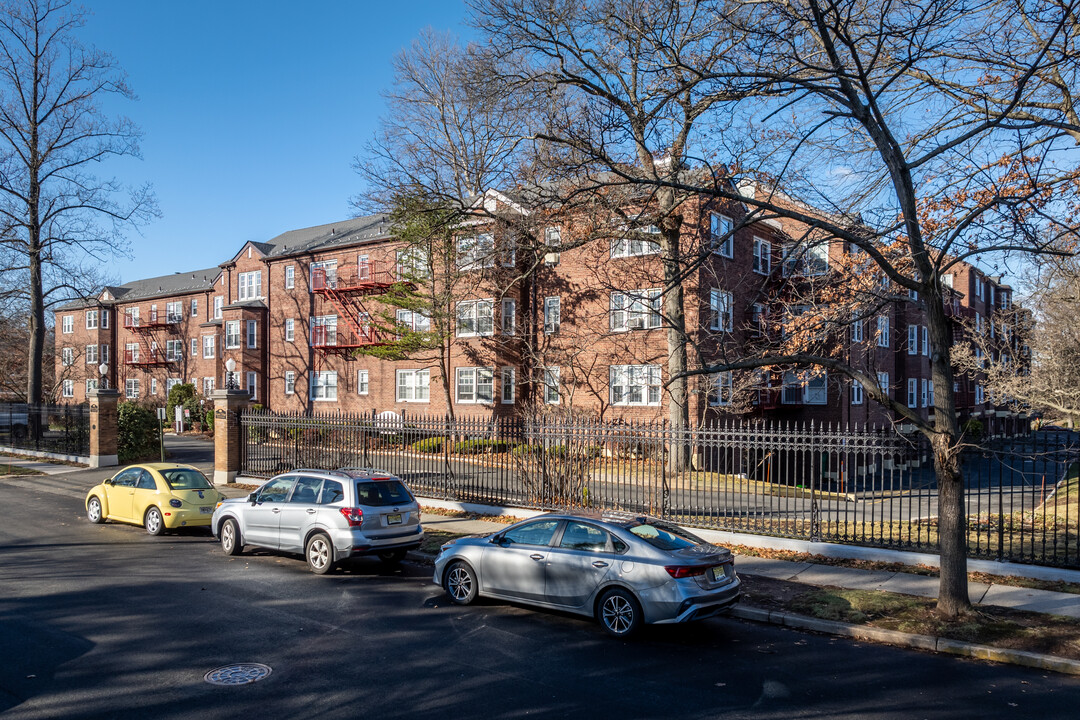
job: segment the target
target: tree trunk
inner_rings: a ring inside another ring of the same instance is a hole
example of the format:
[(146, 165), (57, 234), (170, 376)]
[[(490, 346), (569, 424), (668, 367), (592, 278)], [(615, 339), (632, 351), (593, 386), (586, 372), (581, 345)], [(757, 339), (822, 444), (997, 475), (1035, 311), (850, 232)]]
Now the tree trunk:
[[(684, 437), (689, 424), (687, 365), (687, 344), (684, 309), (684, 292), (680, 276), (680, 237), (681, 228), (677, 218), (669, 213), (664, 219), (662, 229), (661, 253), (664, 281), (663, 311), (668, 353), (668, 411), (671, 428), (676, 437)], [(688, 469), (690, 462), (690, 447), (687, 443), (673, 442), (669, 448), (669, 468), (672, 473), (678, 473)], [(661, 200), (661, 210), (667, 210), (664, 205), (674, 205)]]

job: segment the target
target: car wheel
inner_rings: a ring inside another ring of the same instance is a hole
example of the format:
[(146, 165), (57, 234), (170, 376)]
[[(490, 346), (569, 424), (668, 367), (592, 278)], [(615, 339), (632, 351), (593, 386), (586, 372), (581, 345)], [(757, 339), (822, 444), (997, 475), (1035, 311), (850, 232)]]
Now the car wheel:
[(598, 603), (597, 612), (597, 618), (606, 632), (615, 637), (626, 637), (634, 633), (642, 623), (642, 610), (640, 604), (632, 594), (620, 588), (615, 588), (605, 592)]
[(329, 537), (323, 533), (316, 533), (306, 542), (305, 555), (309, 569), (314, 573), (322, 575), (331, 571), (334, 565), (333, 547)]
[(465, 561), (455, 561), (447, 569), (444, 576), (444, 588), (454, 603), (460, 605), (467, 605), (473, 602), (477, 596), (478, 586), (474, 570)]
[(100, 501), (97, 497), (91, 497), (87, 504), (87, 517), (90, 522), (96, 524), (100, 524), (105, 522), (105, 518), (103, 514), (102, 507)]
[(221, 527), (220, 534), (220, 538), (222, 549), (227, 555), (233, 556), (238, 555), (242, 552), (243, 546), (239, 529), (235, 520), (227, 518)]
[(385, 565), (395, 566), (401, 563), (405, 558), (408, 552), (404, 550), (393, 550), (395, 551), (390, 551), (378, 553), (379, 558)]
[(144, 519), (144, 525), (147, 533), (153, 536), (159, 536), (165, 531), (165, 525), (160, 510), (156, 507), (151, 507), (146, 513)]

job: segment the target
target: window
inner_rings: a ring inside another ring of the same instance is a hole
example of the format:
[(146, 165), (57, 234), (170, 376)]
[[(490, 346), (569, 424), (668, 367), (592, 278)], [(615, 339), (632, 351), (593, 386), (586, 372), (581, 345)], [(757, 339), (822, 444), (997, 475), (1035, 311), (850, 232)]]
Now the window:
[(783, 376), (782, 404), (796, 404), (823, 405), (827, 403), (827, 374), (823, 372), (803, 371), (786, 371)]
[(889, 334), (889, 318), (886, 316), (879, 316), (877, 319), (877, 333), (876, 344), (880, 347), (889, 347), (890, 343)]
[(457, 337), (488, 336), (493, 335), (493, 300), (473, 300), (457, 302)]
[(109, 344), (100, 344), (99, 347), (99, 362), (107, 364), (109, 361)]
[(192, 318), (197, 318), (198, 314), (198, 298), (192, 298), (190, 304), (190, 313)]
[(101, 328), (105, 329), (109, 328), (109, 319), (110, 311), (104, 308), (100, 310), (101, 314)]
[(240, 336), (240, 321), (235, 320), (225, 322), (225, 348), (230, 349), (239, 348), (241, 343)]
[(337, 345), (337, 315), (329, 315), (327, 316), (317, 316), (311, 318), (311, 345), (318, 347), (333, 347)]
[(918, 337), (918, 326), (912, 325), (908, 325), (908, 340), (907, 355), (917, 355), (919, 350)]
[(125, 309), (124, 327), (140, 327), (140, 313), (138, 307)]
[(398, 324), (403, 326), (408, 330), (415, 332), (430, 332), (430, 317), (422, 312), (399, 309), (396, 312), (396, 320)]
[(203, 357), (208, 359), (215, 358), (215, 336), (212, 335), (202, 336), (203, 346)]
[(709, 382), (708, 402), (710, 406), (724, 406), (731, 404), (733, 393), (733, 375), (731, 371), (725, 371), (711, 376)]
[(98, 345), (89, 345), (85, 347), (85, 352), (86, 364), (93, 365), (98, 364)]
[(611, 330), (618, 332), (636, 329), (650, 329), (660, 327), (662, 322), (661, 309), (662, 298), (660, 289), (643, 289), (624, 292), (615, 292), (611, 294), (610, 307), (610, 322)]
[[(659, 228), (655, 224), (634, 229), (635, 238), (624, 237), (616, 238), (611, 241), (610, 257), (615, 258), (642, 256), (660, 253), (660, 247), (659, 242), (639, 237), (642, 234), (659, 235)], [(626, 232), (628, 227), (620, 222), (621, 232)], [(631, 221), (637, 218), (632, 216)]]
[(914, 408), (918, 407), (918, 387), (917, 389), (918, 380), (914, 378), (909, 378), (907, 382), (907, 404), (909, 408)]
[(515, 401), (516, 385), (516, 369), (513, 367), (502, 367), (500, 373), (500, 398), (502, 404), (513, 404)]
[(812, 276), (825, 274), (828, 270), (828, 243), (820, 242), (812, 245), (800, 244), (787, 244), (782, 247), (782, 273), (785, 277), (798, 275), (803, 276)]
[(518, 526), (503, 534), (504, 538), (514, 544), (533, 545), (544, 547), (550, 545), (558, 525), (558, 520), (536, 520), (538, 521)]
[(981, 347), (976, 346), (974, 349), (974, 356), (977, 362), (978, 367), (985, 369), (986, 365), (985, 357), (985, 353)]
[(804, 392), (803, 403), (811, 405), (825, 405), (827, 402), (827, 376), (825, 372), (821, 372), (814, 374), (807, 373), (804, 382)]
[(517, 243), (513, 238), (509, 238), (503, 241), (499, 255), (500, 261), (500, 265), (504, 267), (514, 267), (516, 264), (516, 255)]
[(560, 367), (547, 367), (543, 369), (543, 395), (545, 404), (559, 404), (560, 400)]
[(213, 319), (221, 319), (222, 315), (223, 304), (223, 300), (224, 300), (222, 296), (215, 296), (213, 299)]
[(74, 361), (74, 349), (69, 347), (63, 347), (62, 350), (62, 363), (65, 367), (73, 365)]
[(309, 287), (316, 289), (327, 287), (332, 288), (337, 288), (337, 260), (328, 260), (326, 261), (312, 262), (309, 266)]
[(157, 394), (157, 378), (151, 378), (150, 394), (153, 396)]
[(863, 327), (863, 322), (861, 318), (857, 317), (852, 321), (851, 328), (851, 336), (852, 342), (862, 342), (864, 338)]
[(614, 365), (609, 368), (610, 401), (612, 405), (622, 406), (639, 405), (659, 405), (661, 400), (661, 369), (659, 365)]
[(932, 408), (935, 406), (934, 384), (933, 380), (928, 380), (928, 406)]
[(922, 354), (925, 356), (929, 356), (929, 347), (928, 326), (922, 326)]
[(730, 292), (714, 289), (710, 291), (710, 323), (709, 328), (712, 330), (731, 332), (733, 328), (732, 311), (732, 295)]
[(767, 329), (768, 319), (768, 309), (764, 304), (758, 303), (754, 303), (751, 307), (751, 329), (754, 335), (761, 337), (765, 335)]
[(166, 304), (166, 322), (171, 324), (176, 323), (180, 323), (183, 318), (183, 303), (179, 301), (174, 302), (170, 302)]
[(238, 274), (238, 300), (243, 301), (262, 297), (261, 271), (252, 271)]
[(396, 370), (396, 402), (429, 402), (429, 370)]
[(887, 395), (889, 394), (890, 386), (889, 372), (877, 372), (877, 382), (880, 389)]
[(752, 268), (755, 273), (765, 275), (769, 275), (771, 271), (771, 242), (755, 236), (753, 243), (753, 263)]
[(293, 289), (295, 286), (295, 266), (290, 265), (285, 267), (284, 274), (285, 272), (285, 289)]
[(247, 320), (247, 348), (257, 348), (257, 320)]
[(191, 358), (197, 358), (199, 353), (198, 352), (198, 338), (192, 338), (190, 342), (191, 346)]
[(516, 300), (505, 298), (501, 302), (501, 312), (500, 316), (501, 326), (501, 331), (503, 335), (511, 336), (515, 335), (516, 329)]
[(954, 283), (953, 274), (948, 274), (940, 276), (940, 282), (943, 287), (953, 288)]
[(978, 384), (975, 388), (975, 404), (983, 404), (985, 401), (985, 390), (982, 384)]
[(257, 373), (250, 371), (246, 373), (246, 385), (249, 396), (253, 400), (257, 400)]
[(125, 397), (128, 399), (137, 399), (140, 394), (139, 379), (133, 378), (125, 379)]
[(290, 342), (295, 342), (295, 318), (287, 318), (285, 321), (285, 341)]
[(97, 390), (99, 386), (99, 379), (86, 379), (86, 389), (87, 395), (93, 390)]
[(85, 323), (86, 329), (97, 329), (98, 325), (98, 310), (87, 310), (85, 317)]
[(216, 383), (215, 378), (211, 377), (203, 377), (203, 395), (208, 396), (214, 392)]
[(851, 405), (862, 405), (864, 401), (864, 393), (862, 385), (858, 381), (853, 381), (851, 385)]
[(312, 401), (337, 401), (337, 371), (312, 371), (309, 396)]
[(710, 213), (710, 244), (713, 253), (729, 258), (733, 258), (733, 249), (732, 220), (725, 216), (714, 213)]
[(69, 334), (73, 332), (74, 320), (74, 316), (70, 315), (62, 316), (62, 332), (65, 334)]
[(62, 385), (62, 397), (69, 398), (74, 398), (74, 381), (70, 379), (64, 379)]
[(978, 335), (983, 333), (983, 328), (982, 317), (977, 311), (975, 314), (975, 331)]
[(295, 371), (286, 371), (284, 375), (285, 385), (285, 395), (291, 395), (295, 394)]
[[(546, 246), (556, 248), (561, 247), (561, 231), (559, 227), (549, 227), (545, 229), (544, 240)], [(560, 253), (556, 251), (545, 253), (544, 263), (549, 266), (558, 265), (560, 258)]]
[(928, 403), (928, 379), (922, 378), (920, 383), (921, 389), (920, 398), (922, 407), (927, 407)]
[(493, 368), (478, 367), (456, 368), (456, 403), (491, 403), (494, 397), (493, 388)]
[(182, 360), (183, 341), (179, 340), (166, 340), (166, 360), (170, 362), (178, 362)]
[(546, 297), (544, 303), (544, 334), (553, 334), (559, 331), (561, 320), (561, 303), (559, 297), (556, 296), (552, 297)]
[(172, 388), (181, 383), (181, 380), (178, 378), (167, 378), (165, 387), (166, 395), (170, 392)]
[(457, 264), (460, 269), (466, 271), (492, 267), (494, 263), (494, 252), (495, 248), (494, 239), (491, 234), (481, 234), (474, 237), (458, 238), (457, 243)]
[(362, 395), (367, 395), (369, 392), (369, 371), (366, 369), (357, 370), (357, 394)]

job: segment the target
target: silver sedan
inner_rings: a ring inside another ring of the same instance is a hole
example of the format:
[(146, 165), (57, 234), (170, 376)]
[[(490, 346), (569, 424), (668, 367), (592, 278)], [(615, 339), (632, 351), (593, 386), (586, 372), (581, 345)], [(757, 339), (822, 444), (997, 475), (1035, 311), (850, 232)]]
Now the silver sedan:
[(608, 515), (549, 514), (521, 522), (488, 536), (461, 538), (444, 544), (436, 559), (433, 581), (444, 588), (453, 602), (466, 606), (480, 595), (595, 617), (607, 632), (620, 638), (631, 634), (644, 623), (678, 623), (710, 617), (726, 611), (738, 601), (742, 589), (729, 549), (707, 543), (677, 526), (651, 518)]

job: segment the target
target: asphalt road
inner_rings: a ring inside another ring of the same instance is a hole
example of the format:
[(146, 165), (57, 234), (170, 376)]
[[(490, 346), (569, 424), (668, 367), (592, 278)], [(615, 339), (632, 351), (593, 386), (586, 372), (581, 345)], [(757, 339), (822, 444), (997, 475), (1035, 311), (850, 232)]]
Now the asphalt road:
[[(683, 627), (652, 627), (632, 641), (612, 641), (592, 621), (492, 602), (464, 608), (454, 607), (430, 580), (430, 569), (415, 563), (387, 572), (375, 561), (363, 561), (328, 577), (311, 576), (299, 558), (260, 552), (226, 558), (209, 536), (196, 531), (153, 539), (140, 528), (117, 525), (93, 526), (84, 520), (82, 497), (95, 475), (88, 473), (0, 481), (0, 714), (4, 718), (160, 717), (173, 718), (300, 718), (533, 717), (704, 718), (1071, 718), (1080, 704), (1080, 678), (853, 642), (728, 619), (714, 619)], [(214, 687), (202, 679), (214, 667), (241, 662), (265, 663), (274, 671), (263, 681), (238, 687)]]

